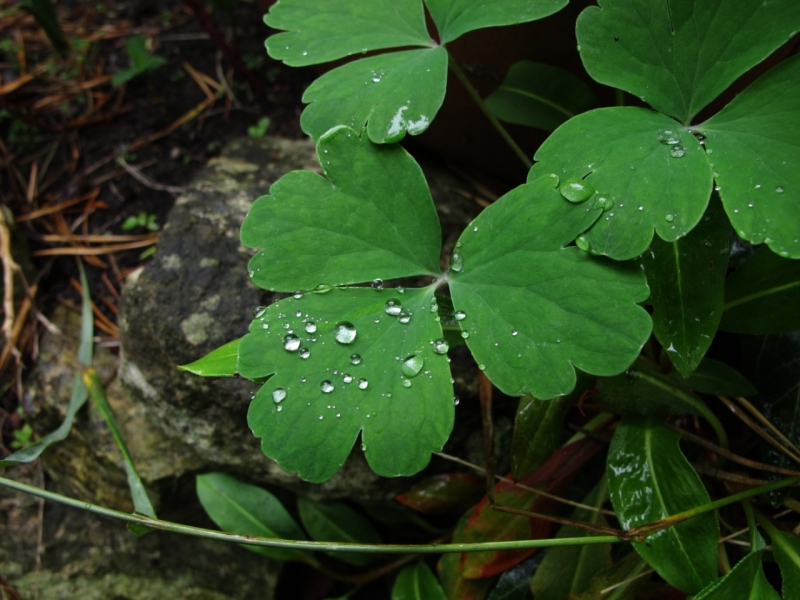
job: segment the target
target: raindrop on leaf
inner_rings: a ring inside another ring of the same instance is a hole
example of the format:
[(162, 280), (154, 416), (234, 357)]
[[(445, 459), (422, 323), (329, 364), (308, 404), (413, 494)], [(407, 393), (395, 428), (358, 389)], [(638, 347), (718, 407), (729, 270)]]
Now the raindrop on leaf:
[(279, 404), (281, 402), (287, 397), (287, 393), (285, 389), (279, 387), (275, 389), (272, 393), (272, 399), (275, 404)]
[(343, 321), (338, 323), (334, 329), (334, 336), (337, 342), (344, 345), (349, 345), (354, 341), (357, 335), (357, 331), (355, 327), (351, 322)]
[(299, 337), (293, 334), (287, 334), (283, 339), (283, 345), (285, 350), (289, 352), (296, 352), (300, 347), (301, 341)]

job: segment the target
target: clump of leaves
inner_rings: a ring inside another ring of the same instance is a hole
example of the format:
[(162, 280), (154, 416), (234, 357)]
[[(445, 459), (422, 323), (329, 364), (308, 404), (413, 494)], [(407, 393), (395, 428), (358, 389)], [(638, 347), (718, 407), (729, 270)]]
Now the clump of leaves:
[(126, 51), (131, 62), (131, 67), (116, 72), (112, 79), (112, 85), (118, 87), (138, 76), (161, 67), (166, 63), (166, 59), (160, 56), (152, 54), (148, 46), (147, 38), (140, 34), (136, 34), (129, 37), (126, 44)]
[(136, 215), (132, 215), (126, 218), (121, 225), (121, 229), (125, 231), (129, 231), (138, 227), (142, 227), (147, 229), (150, 231), (157, 231), (161, 228), (157, 222), (157, 216), (154, 214), (150, 214), (145, 212), (141, 212)]

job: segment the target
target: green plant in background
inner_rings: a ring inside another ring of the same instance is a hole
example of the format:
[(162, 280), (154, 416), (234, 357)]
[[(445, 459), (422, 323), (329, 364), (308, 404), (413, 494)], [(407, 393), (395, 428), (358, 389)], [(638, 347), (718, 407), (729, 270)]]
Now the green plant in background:
[(253, 138), (260, 138), (266, 135), (268, 129), (271, 123), (271, 119), (268, 117), (261, 117), (255, 125), (248, 127), (248, 135)]
[(154, 214), (149, 214), (145, 212), (141, 212), (137, 215), (132, 215), (126, 218), (121, 225), (121, 229), (124, 231), (129, 231), (138, 227), (143, 227), (153, 232), (157, 231), (161, 228), (157, 222), (157, 216)]
[(129, 37), (126, 44), (126, 51), (132, 64), (129, 68), (118, 71), (112, 78), (112, 84), (116, 87), (120, 86), (134, 78), (147, 72), (161, 67), (166, 63), (166, 59), (160, 56), (151, 54), (147, 44), (147, 39), (138, 33)]

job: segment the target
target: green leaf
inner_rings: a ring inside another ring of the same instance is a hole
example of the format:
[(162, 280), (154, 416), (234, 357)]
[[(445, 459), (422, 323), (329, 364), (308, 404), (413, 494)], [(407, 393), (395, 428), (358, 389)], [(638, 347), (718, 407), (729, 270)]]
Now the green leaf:
[(782, 595), (783, 599), (800, 598), (800, 540), (794, 535), (780, 531), (773, 527), (768, 530), (772, 542), (773, 554), (781, 569), (782, 581)]
[[(199, 500), (208, 515), (223, 531), (236, 534), (295, 540), (305, 540), (306, 536), (291, 516), (275, 496), (259, 487), (243, 483), (229, 475), (221, 473), (208, 473), (196, 476), (196, 489)], [(307, 552), (296, 550), (258, 546), (242, 545), (247, 549), (277, 560), (293, 560), (308, 563), (312, 556)]]
[(672, 242), (686, 235), (700, 220), (707, 206), (712, 186), (712, 170), (700, 142), (670, 118), (645, 109), (632, 107), (618, 107), (593, 110), (571, 119), (558, 128), (537, 151), (534, 158), (537, 162), (530, 171), (528, 181), (549, 173), (556, 173), (563, 181), (580, 179), (596, 190), (596, 202), (603, 205), (607, 211), (584, 236), (592, 253), (607, 255), (617, 260), (630, 259), (642, 254), (650, 244), (654, 229), (661, 239)]
[(693, 390), (704, 394), (730, 396), (753, 396), (759, 392), (738, 372), (726, 364), (710, 359), (704, 358), (698, 367), (688, 378), (680, 380), (683, 384)]
[(486, 106), (500, 119), (507, 122), (552, 131), (565, 121), (596, 106), (597, 102), (594, 94), (588, 86), (571, 72), (561, 68), (530, 61), (522, 61), (512, 65), (498, 89), (485, 99)]
[[(447, 597), (451, 600), (484, 600), (493, 584), (493, 578), (471, 579), (463, 577), (461, 570), (461, 559), (463, 555), (455, 553), (444, 553), (437, 564), (437, 572)], [(453, 533), (453, 540), (463, 539), (465, 528), (471, 513), (467, 513), (459, 520)]]
[(530, 596), (529, 587), (529, 583), (534, 573), (540, 565), (543, 556), (541, 553), (506, 571), (500, 576), (496, 585), (492, 590), (487, 600), (529, 600)]
[(648, 0), (602, 0), (599, 7), (588, 7), (577, 19), (577, 36), (583, 62), (588, 73), (598, 82), (620, 88), (641, 98), (659, 111), (686, 123), (741, 75), (767, 57), (800, 28), (800, 19), (795, 0), (752, 1), (728, 0), (671, 0), (667, 3)]
[[(634, 552), (630, 552), (611, 567), (593, 577), (587, 590), (570, 598), (570, 600), (635, 600), (639, 597), (638, 592), (647, 582), (649, 578), (644, 574), (648, 565)], [(609, 594), (605, 590), (610, 587), (614, 587), (613, 592)]]
[(725, 277), (730, 254), (731, 234), (727, 219), (718, 200), (712, 198), (705, 216), (687, 236), (673, 242), (666, 242), (656, 237), (643, 257), (643, 263), (651, 291), (650, 301), (653, 306), (653, 333), (668, 353), (673, 365), (685, 376), (689, 376), (701, 361), (712, 342), (723, 312)]
[[(611, 567), (611, 544), (570, 546), (556, 547), (549, 549), (539, 568), (530, 582), (530, 589), (536, 600), (565, 600), (588, 589), (593, 577)], [(601, 512), (580, 508), (572, 512), (571, 520), (602, 526), (608, 526)], [(601, 508), (606, 499), (608, 488), (607, 480), (603, 478), (582, 503), (588, 506)], [(585, 537), (591, 535), (588, 530), (564, 525), (559, 531), (555, 538), (564, 538)]]
[(567, 0), (493, 0), (489, 2), (482, 0), (424, 0), (436, 25), (442, 44), (449, 43), (467, 32), (483, 28), (510, 25), (537, 20), (557, 12), (567, 4)]
[[(800, 259), (800, 172), (797, 168), (800, 156), (800, 56), (794, 56), (773, 68), (731, 101), (724, 109), (696, 129), (707, 137), (706, 147), (724, 205), (733, 226), (741, 237), (755, 244), (766, 243), (777, 255)], [(800, 13), (794, 0), (775, 3), (790, 6), (793, 13), (794, 30), (800, 27)]]
[(485, 492), (485, 482), (474, 475), (467, 473), (445, 473), (431, 476), (414, 485), (405, 493), (397, 496), (398, 502), (412, 509), (427, 515), (460, 514), (478, 502)]
[(321, 284), (337, 285), (425, 274), (435, 275), (439, 270), (441, 232), (439, 222), (426, 181), (418, 164), (399, 146), (376, 146), (367, 139), (360, 139), (350, 128), (340, 127), (323, 135), (316, 148), (328, 180), (310, 171), (294, 171), (284, 176), (270, 188), (271, 195), (256, 199), (241, 228), (241, 240), (247, 247), (264, 248), (249, 261), (252, 281), (262, 288), (287, 292), (313, 289)]
[(238, 373), (238, 349), (241, 338), (227, 343), (194, 362), (184, 365), (179, 365), (178, 369), (192, 373), (204, 377), (231, 377)]
[(42, 28), (53, 46), (62, 58), (67, 58), (71, 52), (72, 49), (69, 42), (65, 36), (61, 27), (57, 13), (51, 0), (22, 0), (19, 5), (20, 9), (31, 14)]
[(737, 333), (759, 334), (783, 333), (800, 329), (800, 261), (790, 260), (778, 256), (762, 246), (744, 264), (728, 277), (725, 287), (725, 304), (720, 329)]
[(381, 49), (406, 46), (429, 46), (433, 44), (428, 34), (421, 0), (339, 0), (332, 2), (325, 0), (282, 0), (273, 5), (263, 20), (270, 28), (286, 31), (269, 37), (266, 44), (269, 56), (290, 66), (302, 66), (326, 62), (359, 53)]
[(650, 333), (651, 323), (648, 314), (634, 303), (644, 300), (648, 294), (642, 271), (634, 266), (595, 259), (576, 247), (563, 247), (597, 219), (599, 211), (584, 204), (574, 205), (563, 198), (555, 187), (555, 177), (546, 177), (514, 189), (482, 212), (461, 237), (451, 261), (450, 288), (454, 307), (467, 315), (459, 324), (468, 335), (467, 344), (476, 360), (496, 386), (510, 396), (520, 396), (529, 393), (542, 400), (570, 393), (576, 382), (575, 368), (596, 375), (611, 375), (621, 372), (633, 362)]
[[(372, 544), (381, 544), (381, 537), (370, 522), (348, 506), (342, 503), (322, 503), (298, 496), (298, 508), (301, 521), (311, 538), (317, 541), (346, 542)], [(377, 555), (375, 554), (350, 552), (330, 552), (328, 554), (338, 559), (357, 566), (365, 566), (374, 561)]]
[[(609, 449), (607, 464), (611, 500), (621, 526), (626, 530), (709, 503), (710, 499), (699, 477), (681, 452), (678, 444), (679, 434), (661, 425), (657, 420), (627, 417), (618, 425)], [(648, 536), (644, 542), (633, 543), (635, 550), (671, 585), (686, 593), (696, 593), (715, 579), (717, 573), (719, 529), (715, 514), (711, 511)]]
[(404, 567), (397, 576), (392, 591), (391, 600), (447, 600), (443, 589), (429, 567), (423, 561)]
[(304, 132), (316, 140), (334, 126), (348, 124), (359, 132), (366, 126), (369, 139), (377, 143), (397, 142), (407, 134), (416, 135), (426, 130), (444, 101), (448, 59), (446, 49), (438, 47), (383, 54), (350, 63), (332, 70), (314, 81), (303, 95), (303, 103), (310, 103), (301, 116), (301, 126)]
[[(240, 375), (253, 380), (275, 374), (258, 392), (249, 409), (248, 422), (255, 435), (262, 438), (263, 453), (277, 461), (286, 472), (297, 472), (307, 481), (320, 482), (329, 478), (341, 467), (361, 431), (363, 450), (372, 469), (382, 476), (412, 475), (426, 466), (432, 452), (440, 450), (451, 432), (454, 414), (453, 391), (444, 349), (440, 343), (441, 329), (429, 307), (433, 297), (433, 288), (377, 291), (370, 288), (349, 288), (281, 300), (267, 308), (254, 320), (239, 347)], [(338, 339), (347, 340), (346, 332), (356, 331), (352, 343), (339, 343)], [(391, 313), (400, 308), (401, 314), (386, 314), (388, 301)]]
[[(764, 574), (762, 564), (762, 551), (748, 553), (731, 571), (721, 578), (713, 582), (695, 596), (693, 600), (780, 600), (777, 593), (768, 582)], [(785, 596), (786, 600), (793, 596)]]

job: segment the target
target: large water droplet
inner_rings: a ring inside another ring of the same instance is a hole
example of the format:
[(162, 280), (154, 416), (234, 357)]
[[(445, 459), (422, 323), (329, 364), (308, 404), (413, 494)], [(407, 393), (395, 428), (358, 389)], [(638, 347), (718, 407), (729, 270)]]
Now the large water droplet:
[(392, 316), (398, 316), (402, 311), (402, 306), (399, 300), (394, 299), (390, 299), (385, 302), (384, 309), (385, 313)]
[(590, 252), (590, 245), (588, 240), (585, 235), (581, 235), (576, 238), (575, 242), (577, 247), (586, 252)]
[(368, 388), (369, 383), (367, 379), (360, 379), (357, 384), (359, 388), (359, 389), (364, 390)]
[(401, 366), (401, 371), (407, 378), (412, 378), (418, 375), (424, 366), (424, 360), (420, 355), (416, 354), (408, 357), (403, 362)]
[(661, 143), (667, 145), (673, 146), (679, 144), (681, 140), (679, 136), (675, 131), (668, 129), (663, 130), (659, 131), (658, 138)]
[(452, 255), (450, 265), (450, 269), (455, 272), (460, 272), (463, 268), (463, 258), (459, 252), (454, 252)]
[(357, 331), (355, 327), (352, 323), (345, 321), (338, 323), (334, 329), (334, 336), (337, 342), (346, 345), (351, 344), (355, 339), (357, 335)]
[(596, 199), (594, 203), (594, 208), (599, 208), (604, 211), (608, 211), (613, 208), (614, 204), (612, 199), (605, 197), (601, 196)]
[(353, 377), (353, 376), (348, 373), (343, 373), (342, 378), (343, 376), (343, 383), (348, 384), (352, 382), (354, 378)]
[(328, 380), (326, 380), (321, 383), (320, 388), (323, 393), (330, 393), (334, 391), (334, 386), (332, 382)]
[(672, 147), (670, 151), (670, 155), (674, 158), (680, 158), (684, 156), (685, 154), (685, 150), (682, 146), (678, 145), (676, 145)]
[(668, 222), (673, 222), (675, 217), (671, 214), (667, 214), (666, 216), (665, 214), (665, 220)]
[(293, 334), (287, 334), (283, 339), (283, 344), (286, 351), (291, 352), (296, 352), (300, 347), (301, 341), (299, 337)]
[(315, 322), (309, 321), (305, 326), (305, 331), (308, 333), (313, 333), (317, 331), (317, 326)]
[(287, 397), (287, 393), (285, 389), (279, 387), (275, 389), (272, 393), (272, 399), (275, 404), (279, 404), (281, 402)]
[(460, 321), (464, 320), (467, 316), (465, 312), (461, 311), (457, 311), (454, 313), (454, 317), (456, 321)]
[(433, 346), (434, 351), (438, 354), (443, 355), (447, 353), (449, 349), (449, 345), (447, 341), (443, 339), (436, 339), (431, 342)]
[(356, 353), (355, 353), (350, 356), (350, 360), (351, 364), (356, 365), (360, 364), (362, 361), (362, 359), (360, 355)]
[(375, 290), (379, 291), (384, 289), (384, 283), (382, 279), (376, 279), (371, 283), (371, 287)]
[(560, 185), (559, 189), (563, 197), (569, 201), (574, 203), (578, 203), (586, 201), (595, 193), (595, 189), (593, 187), (586, 184), (581, 180), (577, 180), (573, 179), (563, 183)]

